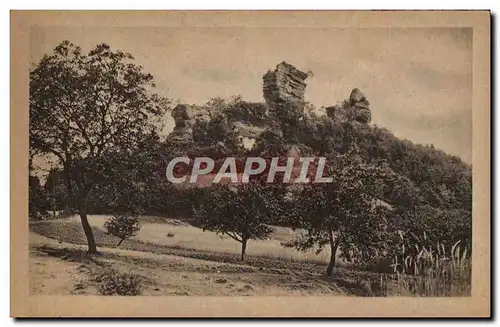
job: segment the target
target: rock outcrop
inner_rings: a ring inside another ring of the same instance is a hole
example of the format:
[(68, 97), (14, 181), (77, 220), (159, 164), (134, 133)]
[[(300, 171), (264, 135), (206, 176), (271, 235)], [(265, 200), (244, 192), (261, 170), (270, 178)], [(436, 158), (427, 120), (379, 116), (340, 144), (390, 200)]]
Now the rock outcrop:
[(354, 110), (354, 120), (355, 120), (361, 123), (368, 123), (371, 121), (371, 117), (370, 104), (366, 98), (360, 90), (355, 87), (351, 92), (349, 100), (350, 104)]
[[(209, 121), (211, 118), (208, 107), (183, 104), (179, 104), (172, 110), (171, 114), (175, 122), (175, 126), (172, 132), (168, 135), (167, 140), (172, 143), (179, 145), (189, 146), (190, 143), (193, 142), (193, 128), (197, 121)], [(229, 124), (223, 128), (231, 129), (238, 134), (245, 147), (250, 148), (253, 144), (258, 136), (264, 131), (264, 127), (260, 127), (240, 117), (233, 117), (223, 123)], [(245, 103), (245, 105), (257, 108), (257, 110), (266, 110), (263, 105), (249, 103)]]
[[(305, 104), (304, 96), (308, 74), (283, 61), (277, 65), (274, 70), (269, 70), (263, 77), (263, 93), (266, 104), (258, 103), (241, 102), (230, 111), (230, 126), (240, 137), (247, 147), (251, 147), (259, 135), (266, 129), (278, 134), (279, 127), (268, 125), (274, 119), (278, 119), (299, 117), (303, 113)], [(183, 104), (179, 104), (172, 111), (172, 115), (175, 121), (175, 127), (168, 137), (169, 141), (180, 144), (189, 145), (193, 140), (193, 127), (197, 121), (208, 121), (210, 116), (208, 107)], [(331, 118), (336, 122), (342, 122), (351, 121), (367, 125), (371, 120), (370, 103), (359, 89), (355, 88), (351, 92), (349, 99), (340, 104), (325, 108), (327, 116)]]
[(360, 123), (366, 124), (370, 123), (371, 119), (371, 114), (370, 105), (367, 99), (359, 89), (355, 88), (351, 92), (349, 99), (340, 105), (336, 105), (329, 107), (325, 108), (328, 117), (332, 118), (335, 122), (339, 122), (354, 121)]
[(238, 134), (239, 138), (243, 145), (245, 149), (251, 149), (259, 135), (265, 130), (263, 127), (261, 127), (240, 121), (235, 121), (233, 124), (233, 130)]
[(188, 143), (192, 142), (193, 138), (193, 127), (197, 120), (208, 120), (209, 118), (208, 112), (206, 108), (200, 106), (196, 106), (184, 104), (179, 104), (173, 109), (171, 114), (175, 122), (175, 126), (172, 132), (168, 135), (168, 140), (175, 143)]
[(299, 70), (295, 67), (283, 61), (277, 65), (274, 71), (269, 70), (263, 77), (263, 92), (264, 98), (268, 104), (283, 102), (303, 101), (306, 87), (305, 79), (308, 77), (308, 74)]

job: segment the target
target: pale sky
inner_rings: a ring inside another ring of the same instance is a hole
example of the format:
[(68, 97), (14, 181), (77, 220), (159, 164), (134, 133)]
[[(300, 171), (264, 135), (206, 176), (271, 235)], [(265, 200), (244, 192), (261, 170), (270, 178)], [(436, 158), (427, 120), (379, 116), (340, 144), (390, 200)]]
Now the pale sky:
[[(472, 150), (472, 28), (351, 28), (345, 29), (305, 28), (211, 27), (207, 28), (157, 27), (37, 27), (30, 30), (30, 60), (35, 62), (66, 38), (87, 52), (98, 43), (107, 43), (114, 49), (130, 52), (143, 67), (154, 76), (160, 94), (183, 103), (202, 104), (214, 96), (228, 97), (241, 94), (246, 101), (262, 101), (262, 75), (281, 61), (287, 61), (303, 71), (312, 71), (314, 75), (307, 80), (306, 99), (317, 107), (332, 105), (347, 98), (354, 87), (360, 88), (371, 104), (372, 123), (390, 129), (397, 137), (409, 139), (417, 143), (431, 144), (470, 163)], [(165, 133), (173, 129), (173, 119), (168, 116)]]

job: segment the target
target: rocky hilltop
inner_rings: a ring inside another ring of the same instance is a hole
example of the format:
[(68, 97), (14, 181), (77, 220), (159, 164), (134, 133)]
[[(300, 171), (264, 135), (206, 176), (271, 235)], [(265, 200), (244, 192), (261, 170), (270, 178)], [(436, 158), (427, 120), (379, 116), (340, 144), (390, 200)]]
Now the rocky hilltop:
[[(274, 114), (282, 115), (287, 113), (276, 111), (289, 110), (303, 112), (305, 103), (304, 96), (306, 90), (308, 73), (303, 72), (294, 66), (283, 61), (277, 65), (275, 69), (267, 71), (263, 76), (263, 96), (266, 104), (248, 103), (242, 107), (262, 107), (262, 116), (272, 118)], [(193, 126), (198, 121), (207, 121), (211, 119), (210, 112), (206, 106), (200, 106), (184, 104), (179, 104), (172, 111), (172, 116), (176, 122), (172, 133), (166, 139), (171, 142), (188, 146), (193, 140)], [(355, 87), (351, 92), (349, 99), (339, 104), (325, 108), (328, 117), (337, 122), (353, 122), (367, 125), (371, 120), (370, 103), (362, 92)], [(232, 119), (230, 128), (238, 132), (245, 144), (253, 144), (258, 136), (269, 126), (257, 125), (244, 119)]]

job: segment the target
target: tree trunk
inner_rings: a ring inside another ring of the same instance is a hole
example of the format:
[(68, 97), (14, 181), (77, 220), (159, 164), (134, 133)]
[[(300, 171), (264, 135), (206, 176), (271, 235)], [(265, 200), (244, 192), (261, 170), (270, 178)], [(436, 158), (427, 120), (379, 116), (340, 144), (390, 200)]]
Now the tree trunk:
[(116, 246), (120, 246), (125, 239), (120, 239), (120, 241), (118, 242)]
[(247, 244), (248, 239), (244, 238), (242, 238), (242, 246), (241, 257), (241, 261), (244, 261), (245, 254), (246, 250)]
[(329, 241), (331, 249), (330, 261), (328, 266), (327, 269), (326, 274), (331, 277), (334, 268), (336, 259), (336, 255), (339, 243), (339, 237), (334, 238), (333, 233), (333, 231), (329, 231)]
[(93, 254), (97, 253), (97, 249), (92, 229), (88, 221), (86, 210), (84, 204), (82, 204), (81, 203), (79, 212), (81, 220), (82, 226), (84, 230), (87, 239), (88, 247), (88, 253)]

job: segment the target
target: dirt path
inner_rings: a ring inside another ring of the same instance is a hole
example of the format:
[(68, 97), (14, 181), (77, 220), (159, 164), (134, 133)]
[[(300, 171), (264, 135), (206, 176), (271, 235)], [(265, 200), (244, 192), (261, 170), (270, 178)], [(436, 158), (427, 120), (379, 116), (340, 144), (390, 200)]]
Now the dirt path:
[(78, 271), (78, 264), (73, 262), (69, 262), (62, 260), (57, 260), (52, 257), (37, 250), (30, 250), (29, 263), (30, 294), (34, 295), (39, 294), (50, 294), (65, 295), (76, 294), (75, 286), (78, 282), (78, 280), (85, 277)]

